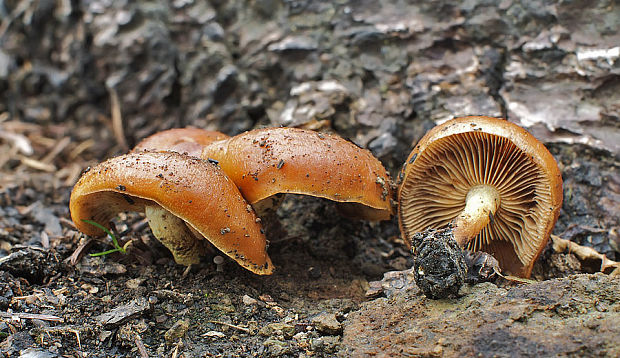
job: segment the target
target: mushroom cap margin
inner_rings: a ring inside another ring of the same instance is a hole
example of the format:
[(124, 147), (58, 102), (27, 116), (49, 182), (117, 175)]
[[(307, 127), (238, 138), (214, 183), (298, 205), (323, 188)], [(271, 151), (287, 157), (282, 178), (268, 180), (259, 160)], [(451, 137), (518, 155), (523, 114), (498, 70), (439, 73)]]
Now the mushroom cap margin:
[(272, 274), (273, 266), (266, 252), (266, 240), (261, 227), (253, 210), (243, 198), (234, 184), (218, 167), (200, 159), (171, 152), (142, 152), (128, 154), (110, 159), (86, 171), (75, 186), (71, 194), (70, 205), (71, 216), (77, 228), (86, 234), (93, 236), (102, 235), (102, 231), (82, 221), (88, 219), (107, 226), (110, 219), (122, 211), (141, 211), (149, 202), (158, 204), (183, 220), (221, 251), (247, 269), (258, 274)]
[(235, 183), (248, 201), (254, 203), (279, 193), (302, 194), (325, 198), (344, 204), (344, 212), (369, 220), (388, 220), (393, 212), (391, 202), (393, 196), (391, 180), (383, 165), (368, 151), (336, 135), (295, 128), (281, 127), (254, 130), (208, 145), (203, 149), (202, 158), (218, 160), (221, 167)]

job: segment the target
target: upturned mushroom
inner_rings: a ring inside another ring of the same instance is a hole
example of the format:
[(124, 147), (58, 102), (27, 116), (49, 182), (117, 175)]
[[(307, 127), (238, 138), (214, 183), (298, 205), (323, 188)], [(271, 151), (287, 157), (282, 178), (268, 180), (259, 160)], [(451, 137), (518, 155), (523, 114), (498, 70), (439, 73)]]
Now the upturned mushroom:
[(266, 240), (258, 219), (233, 182), (215, 165), (200, 159), (172, 152), (143, 152), (128, 154), (110, 159), (86, 171), (75, 186), (71, 194), (70, 205), (71, 216), (78, 229), (88, 235), (95, 236), (103, 234), (101, 230), (82, 221), (91, 220), (105, 226), (121, 211), (145, 211), (148, 215), (150, 225), (154, 235), (171, 251), (177, 263), (188, 265), (198, 262), (203, 251), (202, 246), (204, 238), (242, 266), (256, 274), (271, 274), (273, 267), (266, 251)]
[(392, 213), (392, 190), (388, 173), (379, 161), (367, 150), (361, 148), (339, 136), (294, 128), (270, 128), (250, 131), (209, 145), (203, 149), (202, 158), (216, 160), (224, 171), (238, 187), (247, 201), (258, 208), (278, 194), (283, 193), (304, 194), (328, 199), (338, 202), (340, 210), (349, 216), (369, 220), (388, 220)]
[[(448, 121), (432, 129), (419, 142), (409, 156), (399, 176), (401, 182), (398, 192), (398, 216), (401, 232), (407, 242), (415, 246), (424, 244), (425, 236), (438, 236), (436, 229), (445, 228), (459, 247), (475, 251), (484, 251), (495, 257), (504, 273), (525, 278), (529, 277), (534, 263), (548, 241), (552, 228), (557, 220), (562, 202), (562, 178), (556, 162), (545, 146), (522, 128), (505, 120), (487, 117), (465, 117)], [(436, 264), (434, 269), (420, 266), (418, 274), (430, 276), (437, 267), (460, 266), (458, 262), (450, 264)], [(428, 228), (427, 234), (419, 234)]]
[(182, 153), (187, 153), (193, 156), (200, 156), (203, 146), (222, 140), (229, 138), (226, 134), (216, 131), (211, 131), (197, 128), (187, 127), (185, 128), (176, 128), (158, 132), (142, 140), (134, 147), (133, 152), (150, 151), (174, 151)]

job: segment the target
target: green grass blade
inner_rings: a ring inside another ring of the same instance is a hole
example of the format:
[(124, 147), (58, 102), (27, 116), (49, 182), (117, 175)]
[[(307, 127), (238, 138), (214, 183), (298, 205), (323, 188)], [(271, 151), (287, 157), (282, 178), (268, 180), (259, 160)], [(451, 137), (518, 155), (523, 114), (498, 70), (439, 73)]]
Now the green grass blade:
[(111, 238), (113, 243), (114, 249), (94, 254), (90, 254), (90, 256), (100, 256), (109, 254), (115, 252), (120, 252), (124, 254), (126, 253), (126, 252), (125, 248), (120, 246), (114, 234), (108, 229), (102, 225), (98, 223), (91, 220), (83, 219), (81, 220), (86, 223), (94, 226), (102, 230)]

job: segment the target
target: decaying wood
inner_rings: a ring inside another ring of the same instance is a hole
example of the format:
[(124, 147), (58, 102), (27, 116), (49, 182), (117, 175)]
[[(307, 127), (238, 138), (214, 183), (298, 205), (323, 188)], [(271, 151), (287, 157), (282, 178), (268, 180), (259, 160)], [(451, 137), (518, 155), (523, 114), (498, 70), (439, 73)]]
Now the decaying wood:
[(594, 249), (590, 247), (583, 246), (555, 235), (550, 235), (553, 243), (553, 250), (560, 253), (567, 252), (574, 254), (579, 259), (582, 261), (600, 261), (600, 272), (609, 273), (613, 276), (620, 275), (620, 262), (618, 262), (608, 259), (605, 255), (598, 252)]

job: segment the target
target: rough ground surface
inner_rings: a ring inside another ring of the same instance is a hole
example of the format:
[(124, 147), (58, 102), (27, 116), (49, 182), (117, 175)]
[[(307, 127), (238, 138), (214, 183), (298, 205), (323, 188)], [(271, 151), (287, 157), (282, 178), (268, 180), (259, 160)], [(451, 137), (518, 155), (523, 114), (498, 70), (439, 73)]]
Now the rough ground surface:
[(425, 298), (413, 284), (395, 293), (389, 298), (382, 298), (363, 304), (359, 310), (349, 315), (345, 324), (342, 356), (365, 356), (392, 357), (396, 356), (455, 357), (578, 356), (616, 357), (620, 355), (620, 328), (617, 323), (620, 312), (620, 302), (617, 297), (620, 290), (620, 280), (598, 275), (577, 275), (511, 288), (500, 288), (491, 283), (479, 284), (463, 292), (465, 296), (459, 299), (433, 301)]
[[(364, 292), (387, 271), (404, 270), (413, 265), (393, 221), (377, 224), (344, 220), (327, 201), (289, 196), (269, 226), (270, 254), (278, 269), (272, 277), (256, 277), (228, 260), (220, 273), (212, 263), (213, 253), (186, 274), (154, 240), (140, 215), (123, 215), (116, 221), (121, 242), (131, 241), (129, 255), (117, 254), (95, 259), (82, 254), (110, 248), (105, 240), (89, 242), (73, 229), (68, 212), (69, 193), (83, 168), (124, 152), (142, 138), (158, 130), (191, 125), (235, 134), (254, 127), (286, 125), (334, 131), (369, 149), (395, 174), (415, 142), (438, 121), (469, 114), (509, 117), (546, 142), (563, 171), (565, 200), (555, 234), (593, 248), (613, 259), (620, 259), (620, 184), (619, 53), (620, 6), (617, 1), (501, 1), (430, 2), (370, 1), (115, 1), (14, 1), (0, 1), (0, 350), (7, 356), (43, 357), (124, 356), (328, 356), (369, 353), (380, 346), (395, 356), (506, 355), (618, 356), (618, 330), (609, 322), (618, 322), (618, 278), (568, 275), (597, 270), (571, 257), (545, 250), (533, 273), (542, 283), (514, 287), (504, 282), (469, 287), (469, 295), (454, 301), (429, 301), (397, 279), (389, 299), (367, 299)], [(460, 316), (463, 324), (479, 324), (478, 331), (454, 331)], [(362, 324), (377, 328), (371, 335), (359, 334)], [(534, 336), (528, 329), (546, 330), (546, 337)]]

